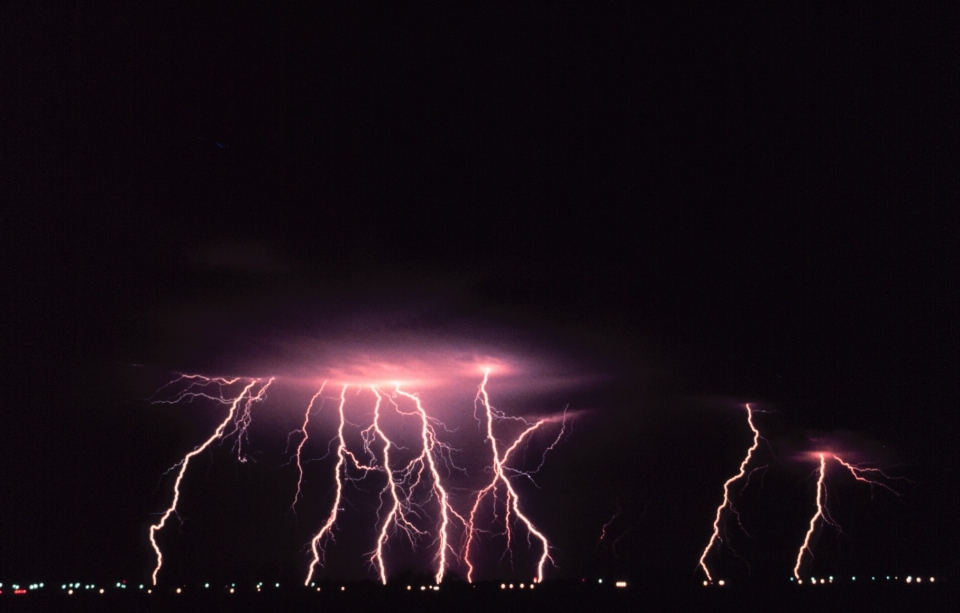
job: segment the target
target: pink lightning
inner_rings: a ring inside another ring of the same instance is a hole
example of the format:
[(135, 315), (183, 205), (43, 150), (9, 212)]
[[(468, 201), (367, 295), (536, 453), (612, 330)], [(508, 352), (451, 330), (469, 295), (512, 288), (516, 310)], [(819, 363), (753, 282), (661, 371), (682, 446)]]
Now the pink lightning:
[[(388, 580), (387, 544), (399, 533), (416, 549), (424, 536), (434, 536), (434, 580), (440, 584), (451, 568), (462, 564), (469, 568), (468, 579), (473, 582), (474, 569), (471, 556), (476, 554), (476, 531), (487, 532), (477, 526), (477, 513), (488, 494), (492, 495), (495, 519), (498, 507), (498, 493), (504, 493), (506, 548), (503, 555), (512, 554), (514, 524), (519, 522), (525, 525), (528, 542), (535, 538), (543, 547), (537, 566), (537, 581), (543, 580), (545, 562), (550, 561), (550, 543), (521, 509), (519, 495), (511, 480), (518, 476), (530, 478), (544, 465), (547, 453), (559, 443), (566, 428), (566, 408), (558, 437), (545, 450), (538, 468), (528, 472), (508, 466), (513, 456), (551, 417), (532, 422), (497, 411), (490, 403), (486, 388), (490, 373), (486, 368), (476, 397), (474, 413), (481, 424), (478, 407), (482, 405), (486, 418), (486, 441), (491, 442), (493, 479), (473, 498), (469, 519), (455, 508), (447, 482), (451, 469), (467, 473), (452, 462), (456, 450), (438, 437), (438, 428), (447, 428), (415, 393), (406, 391), (398, 382), (388, 394), (375, 383), (341, 382), (337, 414), (339, 423), (330, 447), (336, 449), (333, 501), (325, 520), (309, 541), (312, 555), (304, 584), (308, 586), (324, 563), (326, 545), (333, 540), (344, 498), (346, 481), (360, 481), (372, 472), (384, 474), (385, 482), (380, 491), (375, 546), (366, 558), (384, 585)], [(199, 375), (183, 375), (160, 389), (181, 383), (184, 388), (171, 399), (155, 401), (166, 405), (201, 399), (227, 405), (229, 413), (205, 442), (186, 455), (174, 468), (178, 468), (172, 503), (158, 523), (150, 528), (150, 540), (158, 559), (152, 580), (155, 586), (163, 558), (155, 536), (178, 510), (181, 483), (191, 460), (216, 442), (235, 436), (234, 449), (240, 461), (245, 461), (241, 445), (252, 420), (253, 403), (263, 400), (274, 379), (209, 378)], [(315, 414), (323, 407), (326, 380), (308, 401), (300, 426), (288, 434), (288, 441), (297, 432), (300, 436), (292, 454), (296, 467), (296, 487), (290, 507), (295, 513), (298, 503), (302, 503), (305, 472), (304, 454)], [(397, 464), (397, 450), (406, 448), (396, 443), (384, 426), (384, 407), (418, 423), (415, 457)], [(352, 395), (348, 405), (348, 391), (363, 395), (368, 389), (374, 399), (372, 421), (359, 432), (363, 449), (352, 450), (347, 444), (348, 411), (353, 411)], [(524, 427), (510, 444), (494, 438), (494, 423), (507, 419)], [(223, 391), (241, 382), (245, 386), (236, 397)], [(453, 537), (462, 529), (463, 538), (458, 545)], [(434, 523), (429, 529), (422, 525), (425, 520)], [(439, 512), (432, 520), (430, 508)]]
[(705, 561), (706, 557), (716, 541), (720, 540), (719, 531), (720, 522), (723, 510), (728, 507), (735, 512), (729, 497), (729, 489), (732, 484), (745, 476), (747, 467), (753, 455), (759, 444), (760, 434), (752, 422), (753, 412), (749, 404), (746, 405), (748, 424), (753, 434), (753, 442), (740, 465), (738, 473), (726, 481), (723, 488), (723, 501), (717, 509), (713, 527), (713, 533), (699, 560), (699, 565), (703, 568), (708, 581), (712, 583), (713, 579)]
[(814, 556), (810, 547), (810, 540), (815, 530), (818, 520), (822, 518), (824, 522), (840, 530), (839, 524), (832, 518), (826, 505), (826, 491), (825, 487), (826, 461), (828, 455), (849, 471), (856, 480), (874, 486), (879, 486), (898, 496), (897, 492), (887, 485), (864, 476), (865, 473), (877, 474), (886, 479), (897, 478), (889, 476), (879, 469), (873, 468), (865, 468), (845, 461), (835, 454), (828, 454), (821, 452), (817, 454), (819, 461), (816, 502), (816, 512), (811, 518), (804, 540), (798, 552), (794, 572), (795, 579), (802, 584), (799, 573), (805, 551)]
[[(486, 386), (489, 376), (489, 369), (485, 369), (483, 378), (477, 396), (485, 411), (487, 429), (486, 440), (490, 442), (493, 464), (493, 476), (490, 483), (478, 492), (470, 512), (467, 524), (466, 541), (464, 548), (464, 559), (468, 567), (467, 580), (471, 583), (474, 567), (470, 559), (470, 552), (476, 530), (475, 523), (477, 512), (481, 503), (488, 494), (492, 494), (496, 506), (497, 483), (503, 483), (507, 493), (505, 523), (505, 530), (508, 552), (512, 538), (512, 532), (509, 515), (511, 510), (525, 525), (529, 534), (533, 535), (542, 543), (542, 552), (537, 565), (537, 582), (542, 582), (546, 560), (554, 561), (549, 554), (550, 544), (546, 538), (521, 511), (519, 504), (519, 497), (505, 471), (505, 465), (510, 455), (519, 445), (521, 441), (541, 426), (545, 422), (541, 420), (529, 425), (501, 455), (493, 430), (494, 419), (500, 415), (490, 404)], [(552, 448), (559, 440), (559, 436), (548, 449)]]
[(604, 523), (601, 529), (601, 533), (598, 542), (598, 546), (607, 536), (607, 531), (612, 525), (616, 519), (620, 514), (622, 510), (619, 504), (617, 504), (617, 509), (607, 522)]
[(346, 395), (347, 385), (344, 385), (341, 390), (339, 408), (339, 422), (337, 439), (337, 463), (335, 469), (335, 489), (336, 493), (330, 513), (326, 521), (320, 530), (311, 541), (311, 548), (313, 556), (304, 585), (309, 585), (316, 566), (321, 563), (324, 551), (322, 543), (325, 536), (332, 538), (331, 530), (336, 521), (342, 494), (343, 484), (341, 473), (345, 471), (344, 467), (347, 454), (344, 438), (344, 427), (345, 423), (344, 406), (346, 402)]
[(415, 536), (424, 534), (422, 530), (417, 529), (407, 517), (405, 512), (410, 506), (401, 501), (399, 490), (390, 461), (390, 449), (393, 444), (380, 427), (380, 408), (383, 396), (375, 387), (370, 387), (376, 397), (374, 415), (373, 428), (377, 436), (384, 442), (383, 457), (384, 470), (387, 476), (387, 485), (381, 493), (381, 501), (384, 494), (389, 493), (392, 503), (387, 515), (383, 522), (377, 541), (376, 550), (370, 555), (370, 562), (377, 566), (382, 584), (387, 584), (387, 577), (383, 551), (389, 537), (389, 528), (394, 525), (401, 529), (408, 537), (412, 545), (415, 544)]
[(296, 504), (301, 495), (301, 489), (303, 477), (303, 470), (301, 458), (303, 449), (309, 436), (307, 429), (311, 412), (316, 399), (323, 393), (326, 383), (325, 381), (315, 395), (311, 398), (304, 415), (304, 421), (301, 428), (302, 437), (297, 447), (295, 456), (298, 473), (298, 477), (295, 496), (291, 506), (291, 510), (295, 511)]
[[(151, 525), (149, 532), (149, 538), (157, 558), (157, 564), (152, 574), (152, 581), (155, 586), (163, 560), (161, 551), (155, 539), (155, 534), (164, 527), (169, 517), (175, 513), (180, 497), (180, 486), (191, 459), (205, 450), (215, 441), (221, 438), (227, 426), (233, 421), (234, 428), (231, 434), (238, 432), (241, 436), (249, 424), (249, 411), (252, 403), (263, 399), (266, 391), (273, 381), (272, 378), (265, 383), (255, 395), (248, 395), (260, 379), (252, 379), (243, 389), (239, 396), (230, 400), (209, 394), (206, 390), (207, 386), (216, 385), (220, 387), (235, 383), (238, 379), (209, 378), (196, 375), (186, 375), (177, 380), (190, 380), (189, 386), (172, 400), (158, 402), (173, 403), (200, 397), (216, 401), (230, 406), (227, 416), (205, 442), (186, 455), (178, 464), (180, 468), (173, 488), (174, 494), (172, 502), (157, 524)], [(237, 418), (237, 410), (243, 397), (247, 397), (242, 416)]]
[(439, 543), (437, 557), (438, 566), (435, 576), (437, 584), (441, 582), (446, 570), (448, 549), (455, 554), (449, 545), (448, 530), (451, 514), (459, 519), (462, 523), (466, 523), (463, 517), (456, 513), (450, 505), (448, 494), (442, 483), (440, 474), (436, 464), (435, 453), (437, 448), (445, 448), (437, 440), (431, 419), (426, 413), (418, 396), (402, 391), (397, 384), (394, 392), (413, 401), (416, 408), (416, 414), (421, 418), (421, 438), (423, 446), (423, 450), (420, 456), (412, 461), (405, 472), (410, 475), (414, 464), (419, 465), (416, 479), (411, 486), (411, 491), (419, 482), (422, 471), (425, 466), (430, 470), (432, 494), (440, 503), (441, 519), (437, 539)]
[(798, 582), (802, 583), (799, 573), (804, 551), (812, 552), (809, 547), (809, 543), (816, 526), (817, 520), (822, 517), (829, 523), (833, 524), (832, 519), (825, 512), (825, 508), (823, 503), (824, 493), (824, 482), (826, 469), (825, 460), (825, 454), (819, 453), (819, 465), (817, 485), (816, 506), (817, 510), (811, 518), (803, 543), (800, 548), (794, 569), (794, 576)]

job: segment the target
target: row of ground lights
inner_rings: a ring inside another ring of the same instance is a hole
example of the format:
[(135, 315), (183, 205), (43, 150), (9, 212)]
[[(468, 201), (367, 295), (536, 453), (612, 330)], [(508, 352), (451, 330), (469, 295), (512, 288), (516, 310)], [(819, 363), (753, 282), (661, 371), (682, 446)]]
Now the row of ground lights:
[[(810, 577), (810, 585), (823, 584), (831, 584), (835, 581), (833, 575), (826, 578), (820, 578)], [(905, 581), (907, 583), (923, 583), (924, 579), (921, 577), (906, 576)], [(899, 581), (899, 576), (889, 576), (889, 575), (884, 577), (886, 581)], [(931, 583), (935, 583), (935, 577), (932, 576), (928, 578), (927, 582)], [(856, 582), (858, 577), (852, 576), (850, 581)], [(876, 581), (878, 577), (874, 576), (871, 576), (871, 581)], [(798, 584), (802, 584), (805, 582), (801, 579), (797, 581)], [(794, 577), (790, 577), (791, 582), (795, 581)]]

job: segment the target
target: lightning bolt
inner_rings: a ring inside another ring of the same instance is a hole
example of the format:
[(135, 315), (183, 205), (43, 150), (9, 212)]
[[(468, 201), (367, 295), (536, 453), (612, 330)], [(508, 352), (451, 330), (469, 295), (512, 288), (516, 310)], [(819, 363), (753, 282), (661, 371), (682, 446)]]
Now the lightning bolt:
[(440, 506), (441, 516), (437, 539), (439, 543), (437, 555), (437, 570), (435, 576), (437, 584), (441, 583), (447, 567), (447, 556), (448, 550), (456, 557), (456, 553), (449, 545), (448, 528), (451, 514), (465, 524), (464, 518), (454, 511), (450, 503), (448, 494), (442, 483), (435, 456), (437, 450), (449, 452), (449, 447), (438, 442), (432, 419), (427, 415), (418, 396), (402, 391), (398, 384), (394, 390), (396, 394), (412, 400), (416, 408), (416, 413), (421, 419), (421, 439), (423, 447), (421, 455), (413, 460), (405, 471), (407, 475), (412, 475), (417, 465), (417, 477), (411, 485), (411, 491), (420, 482), (423, 469), (428, 467), (431, 479), (431, 496), (437, 499)]
[[(156, 533), (163, 529), (171, 515), (176, 513), (181, 494), (180, 486), (191, 459), (201, 453), (217, 440), (223, 438), (225, 429), (233, 422), (234, 427), (230, 434), (238, 433), (238, 438), (244, 434), (250, 422), (249, 413), (252, 404), (263, 399), (268, 388), (273, 382), (272, 378), (262, 385), (254, 396), (251, 392), (260, 380), (255, 378), (249, 381), (238, 396), (232, 399), (225, 399), (222, 394), (224, 386), (235, 384), (239, 379), (209, 378), (198, 375), (184, 375), (170, 384), (182, 381), (189, 381), (188, 386), (171, 400), (156, 401), (160, 403), (170, 404), (202, 398), (229, 405), (228, 414), (208, 439), (189, 453), (173, 468), (180, 467), (173, 488), (173, 500), (157, 524), (151, 525), (149, 532), (149, 539), (156, 555), (157, 563), (152, 575), (152, 583), (156, 586), (158, 574), (162, 566), (163, 558), (162, 553), (156, 541)], [(213, 385), (221, 391), (216, 397), (206, 390)], [(240, 417), (236, 416), (241, 401), (246, 397), (247, 399)]]
[(826, 505), (826, 492), (825, 485), (827, 456), (835, 460), (852, 474), (856, 480), (870, 485), (872, 490), (874, 486), (882, 487), (897, 496), (900, 494), (886, 484), (863, 475), (868, 474), (874, 474), (879, 475), (886, 479), (893, 479), (897, 477), (890, 477), (881, 470), (876, 468), (864, 467), (846, 462), (835, 454), (818, 453), (819, 461), (816, 502), (816, 511), (811, 518), (804, 540), (798, 552), (793, 574), (798, 583), (803, 584), (799, 574), (804, 552), (808, 552), (812, 558), (813, 553), (810, 547), (810, 540), (820, 519), (840, 531), (840, 526), (831, 516)]
[(303, 470), (301, 458), (303, 449), (308, 439), (309, 435), (307, 429), (312, 409), (315, 402), (322, 394), (326, 385), (326, 380), (315, 395), (311, 398), (304, 415), (304, 421), (299, 431), (302, 433), (302, 437), (297, 447), (295, 455), (297, 470), (298, 468), (298, 477), (295, 496), (291, 505), (291, 511), (295, 512), (296, 503), (301, 496), (301, 491), (303, 476)]
[[(504, 520), (507, 543), (507, 551), (511, 551), (512, 531), (510, 520), (510, 511), (526, 526), (529, 535), (535, 536), (542, 544), (542, 552), (537, 565), (537, 582), (542, 582), (545, 562), (554, 560), (549, 554), (550, 544), (546, 538), (522, 511), (519, 505), (519, 497), (506, 473), (507, 469), (505, 465), (511, 454), (520, 444), (527, 437), (544, 424), (544, 419), (529, 425), (501, 455), (493, 429), (494, 419), (503, 418), (502, 414), (492, 407), (486, 387), (489, 376), (489, 369), (485, 369), (483, 379), (479, 387), (477, 399), (483, 407), (486, 419), (486, 441), (490, 443), (492, 458), (492, 478), (489, 484), (477, 493), (467, 521), (466, 540), (464, 547), (464, 559), (468, 567), (467, 580), (472, 583), (474, 567), (470, 559), (470, 552), (476, 532), (476, 514), (483, 500), (489, 494), (493, 496), (495, 510), (498, 484), (503, 484), (507, 495)], [(553, 448), (559, 440), (559, 436), (548, 449)]]
[(374, 410), (374, 419), (372, 427), (376, 435), (384, 442), (383, 455), (384, 470), (387, 476), (387, 484), (381, 492), (381, 508), (384, 495), (389, 493), (391, 505), (386, 517), (383, 521), (377, 541), (376, 549), (369, 557), (370, 562), (376, 565), (382, 582), (385, 586), (387, 582), (386, 565), (384, 559), (383, 550), (388, 540), (390, 527), (395, 526), (406, 534), (412, 546), (416, 544), (416, 537), (426, 533), (420, 530), (407, 518), (406, 513), (409, 507), (401, 499), (401, 493), (390, 460), (390, 450), (392, 446), (392, 442), (385, 434), (380, 426), (380, 408), (383, 397), (376, 387), (370, 387), (376, 398), (376, 402)]
[(618, 503), (617, 508), (613, 515), (602, 525), (601, 532), (598, 542), (597, 546), (605, 539), (607, 535), (607, 531), (611, 526), (616, 519), (620, 514), (622, 509)]
[(800, 584), (802, 582), (799, 573), (804, 551), (806, 551), (813, 555), (809, 545), (810, 539), (815, 529), (816, 525), (818, 519), (823, 518), (829, 523), (835, 525), (831, 518), (826, 514), (824, 505), (825, 491), (824, 484), (826, 468), (825, 458), (825, 454), (819, 453), (819, 463), (816, 500), (816, 513), (810, 518), (809, 526), (802, 544), (798, 552), (796, 563), (794, 569), (794, 576)]
[(346, 422), (344, 410), (346, 402), (346, 393), (348, 386), (344, 385), (341, 390), (339, 408), (339, 420), (338, 433), (336, 438), (337, 444), (337, 461), (335, 469), (335, 495), (329, 516), (324, 524), (311, 541), (311, 549), (313, 556), (304, 585), (308, 587), (317, 565), (322, 563), (324, 552), (323, 542), (325, 537), (333, 539), (332, 529), (336, 522), (343, 491), (343, 479), (351, 479), (346, 472), (346, 460), (349, 456), (358, 468), (365, 470), (372, 470), (372, 467), (361, 465), (353, 454), (347, 450), (344, 435), (344, 429)]
[(729, 507), (735, 514), (736, 512), (730, 500), (729, 489), (732, 484), (745, 476), (746, 468), (759, 444), (760, 434), (753, 422), (753, 411), (749, 404), (745, 404), (748, 424), (753, 434), (753, 442), (740, 465), (738, 473), (726, 481), (723, 488), (723, 501), (717, 509), (713, 526), (713, 533), (699, 560), (699, 564), (705, 573), (708, 581), (712, 583), (713, 579), (705, 561), (708, 554), (716, 541), (720, 540), (719, 533), (720, 520), (724, 509)]

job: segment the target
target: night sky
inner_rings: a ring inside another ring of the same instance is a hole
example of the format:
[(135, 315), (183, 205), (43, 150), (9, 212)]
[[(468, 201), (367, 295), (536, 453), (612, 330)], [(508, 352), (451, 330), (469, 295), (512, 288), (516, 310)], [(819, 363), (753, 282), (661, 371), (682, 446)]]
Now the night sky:
[[(813, 507), (815, 466), (801, 454), (827, 445), (889, 471), (899, 498), (831, 471), (829, 501), (843, 532), (821, 530), (812, 567), (815, 574), (958, 574), (957, 352), (957, 142), (957, 14), (912, 7), (637, 9), (621, 2), (574, 10), (566, 5), (341, 7), (179, 10), (121, 2), (118, 7), (61, 11), (33, 6), (6, 8), (3, 45), (18, 67), (4, 91), (6, 168), (16, 188), (3, 210), (3, 442), (0, 446), (0, 581), (144, 581), (154, 566), (146, 529), (169, 504), (172, 482), (162, 474), (210, 434), (224, 413), (213, 405), (151, 405), (156, 390), (183, 371), (216, 376), (280, 377), (269, 399), (254, 408), (246, 465), (230, 454), (230, 443), (198, 458), (183, 491), (184, 524), (165, 528), (165, 580), (302, 578), (309, 558), (303, 548), (329, 509), (330, 461), (309, 463), (309, 494), (294, 517), (288, 512), (296, 477), (283, 448), (313, 392), (283, 378), (322, 376), (352, 352), (431, 368), (437, 347), (535, 366), (489, 387), (494, 403), (507, 413), (572, 413), (566, 432), (532, 485), (520, 479), (525, 508), (556, 546), (550, 577), (618, 576), (692, 583), (726, 481), (751, 442), (743, 403), (762, 409), (755, 420), (765, 437), (754, 466), (768, 465), (736, 499), (747, 535), (724, 521), (732, 546), (710, 556), (717, 574), (738, 580), (787, 581)], [(322, 578), (375, 578), (362, 562), (375, 531), (362, 523), (371, 496), (357, 490)], [(478, 374), (442, 413), (470, 433)], [(492, 542), (488, 578), (530, 575), (530, 555), (521, 548), (512, 574)], [(430, 573), (423, 552), (396, 557), (395, 573)], [(334, 427), (320, 420), (311, 457), (321, 458)], [(535, 468), (549, 435), (528, 447), (525, 466)], [(607, 539), (599, 543), (602, 525), (620, 508)]]

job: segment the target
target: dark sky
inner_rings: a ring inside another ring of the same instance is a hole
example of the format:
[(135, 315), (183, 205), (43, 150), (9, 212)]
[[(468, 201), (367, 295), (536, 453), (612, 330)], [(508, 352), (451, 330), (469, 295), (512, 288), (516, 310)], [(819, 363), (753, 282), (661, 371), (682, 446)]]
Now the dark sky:
[[(824, 530), (814, 568), (823, 573), (957, 573), (957, 405), (956, 174), (957, 14), (921, 8), (632, 8), (621, 2), (592, 6), (439, 7), (181, 10), (121, 3), (119, 7), (63, 11), (32, 7), (8, 8), (3, 43), (17, 70), (5, 89), (7, 161), (16, 188), (3, 210), (4, 364), (0, 580), (143, 580), (153, 566), (145, 529), (168, 502), (170, 483), (160, 475), (213, 430), (217, 409), (156, 407), (148, 399), (176, 371), (269, 377), (268, 364), (298, 362), (282, 350), (335, 336), (343, 343), (443, 337), (554, 358), (564, 374), (589, 373), (591, 381), (537, 398), (545, 407), (584, 410), (527, 495), (530, 509), (557, 545), (558, 577), (618, 573), (692, 581), (723, 486), (750, 442), (742, 402), (769, 410), (756, 420), (770, 442), (757, 452), (767, 471), (739, 498), (744, 524), (753, 537), (730, 534), (755, 579), (785, 580), (812, 508), (812, 467), (792, 457), (826, 438), (901, 477), (898, 498), (837, 476), (829, 492), (845, 536)], [(270, 401), (285, 417), (254, 416), (258, 463), (240, 465), (224, 450), (206, 456), (185, 496), (186, 525), (169, 529), (170, 578), (302, 576), (305, 543), (322, 513), (286, 516), (291, 474), (282, 465), (284, 434), (309, 397), (289, 388)], [(363, 531), (346, 528), (327, 576), (362, 576)], [(727, 551), (712, 559), (727, 577), (747, 577), (747, 565)], [(616, 550), (596, 539), (619, 505)]]

